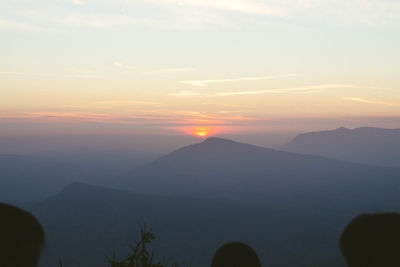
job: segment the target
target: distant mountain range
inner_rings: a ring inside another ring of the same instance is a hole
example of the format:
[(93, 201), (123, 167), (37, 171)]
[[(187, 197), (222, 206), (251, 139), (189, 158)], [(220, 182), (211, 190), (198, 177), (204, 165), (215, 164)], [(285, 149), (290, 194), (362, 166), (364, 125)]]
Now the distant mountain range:
[(297, 205), (300, 201), (304, 203), (324, 202), (329, 203), (347, 202), (359, 205), (365, 200), (376, 203), (387, 203), (394, 198), (399, 199), (398, 194), (400, 187), (400, 169), (371, 166), (347, 162), (315, 156), (311, 156), (279, 151), (236, 142), (219, 138), (208, 138), (205, 142), (184, 147), (151, 163), (138, 168), (127, 175), (115, 181), (115, 186), (125, 190), (131, 190), (136, 192), (175, 196), (238, 200), (255, 201), (288, 202)]
[(246, 242), (255, 248), (266, 265), (280, 267), (305, 266), (344, 266), (337, 244), (340, 233), (348, 221), (358, 213), (381, 211), (400, 211), (400, 168), (376, 166), (349, 162), (317, 156), (280, 151), (213, 137), (197, 144), (184, 147), (113, 179), (108, 184), (116, 189), (99, 187), (80, 183), (71, 184), (58, 194), (34, 206), (32, 211), (44, 225), (48, 242), (41, 267), (54, 267), (61, 256), (66, 266), (82, 267), (87, 266), (107, 267), (107, 257), (115, 250), (122, 256), (125, 246), (136, 239), (139, 228), (138, 223), (145, 222), (152, 226), (157, 238), (155, 245), (160, 257), (170, 257), (193, 267), (208, 266), (213, 253), (218, 246), (225, 242), (235, 240)]
[(297, 136), (289, 143), (282, 147), (282, 150), (304, 154), (316, 155), (343, 160), (368, 164), (400, 167), (400, 129), (387, 129), (366, 127), (353, 129), (353, 130), (342, 127), (335, 130), (328, 131), (314, 132), (301, 134)]
[(80, 182), (91, 183), (101, 185), (110, 179), (110, 177), (121, 175), (136, 167), (152, 160), (154, 160), (155, 156), (133, 151), (127, 152), (93, 151), (82, 149), (83, 150), (66, 151), (57, 151), (40, 154), (24, 155), (0, 155), (0, 201), (18, 203), (40, 201), (56, 193), (69, 184), (73, 182)]

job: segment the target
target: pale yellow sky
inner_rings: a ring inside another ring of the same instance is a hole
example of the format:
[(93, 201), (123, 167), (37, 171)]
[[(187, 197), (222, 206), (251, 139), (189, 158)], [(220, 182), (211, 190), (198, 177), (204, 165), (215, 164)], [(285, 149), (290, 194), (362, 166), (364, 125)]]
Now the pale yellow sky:
[[(176, 1), (102, 1), (67, 0), (55, 3), (48, 0), (31, 1), (18, 0), (0, 4), (0, 47), (2, 54), (0, 65), (0, 123), (100, 123), (118, 125), (129, 125), (146, 128), (148, 132), (164, 134), (206, 131), (211, 134), (272, 131), (279, 131), (279, 121), (302, 120), (315, 122), (296, 129), (300, 131), (314, 129), (317, 122), (324, 118), (332, 123), (320, 127), (359, 126), (359, 122), (351, 124), (358, 117), (368, 126), (396, 127), (396, 123), (387, 119), (400, 117), (400, 33), (400, 5), (395, 1), (295, 1), (198, 1), (194, 0)], [(282, 131), (289, 128), (282, 123)], [(377, 118), (388, 123), (382, 125)]]

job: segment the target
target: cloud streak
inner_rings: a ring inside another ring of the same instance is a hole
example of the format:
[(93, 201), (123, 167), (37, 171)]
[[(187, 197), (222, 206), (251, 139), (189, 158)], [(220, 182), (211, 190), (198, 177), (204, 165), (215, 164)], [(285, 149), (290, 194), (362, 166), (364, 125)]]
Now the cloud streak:
[(30, 32), (39, 32), (45, 30), (41, 27), (37, 26), (23, 22), (19, 21), (9, 20), (1, 19), (0, 17), (0, 30), (12, 30)]
[[(256, 25), (262, 25), (263, 20), (270, 18), (290, 21), (312, 23), (346, 24), (350, 25), (361, 24), (367, 26), (388, 25), (398, 27), (400, 20), (400, 1), (386, 0), (377, 1), (369, 0), (279, 0), (264, 1), (256, 0), (122, 0), (71, 0), (73, 8), (55, 4), (50, 1), (39, 0), (35, 2), (36, 9), (23, 3), (26, 1), (6, 1), (2, 6), (5, 15), (0, 21), (0, 30), (8, 29), (30, 31), (37, 31), (47, 29), (55, 30), (63, 26), (72, 27), (94, 28), (105, 30), (121, 30), (134, 27), (144, 28), (193, 29), (201, 29), (215, 27), (241, 28), (244, 24), (252, 28)], [(249, 15), (248, 19), (237, 15), (231, 13), (237, 13)], [(92, 8), (90, 12), (80, 7), (84, 5)]]
[(76, 72), (68, 73), (70, 72), (56, 73), (35, 73), (21, 72), (5, 71), (1, 72), (0, 70), (0, 75), (15, 76), (31, 76), (58, 77), (77, 78), (101, 78), (100, 76), (90, 73), (82, 73)]
[(193, 68), (163, 68), (165, 69), (161, 69), (150, 71), (144, 72), (144, 74), (163, 74), (176, 73), (191, 72), (196, 70)]
[(177, 93), (175, 93), (167, 94), (170, 96), (184, 97), (201, 96), (201, 94), (196, 92), (190, 91), (181, 91)]
[(307, 86), (301, 87), (279, 88), (270, 89), (253, 91), (239, 91), (221, 92), (216, 94), (216, 96), (227, 96), (248, 95), (272, 94), (306, 94), (317, 93), (327, 89), (338, 89), (349, 88), (347, 89), (356, 88), (364, 88), (359, 86), (351, 84), (320, 84), (318, 85)]
[(115, 61), (114, 60), (113, 65), (114, 68), (126, 71), (130, 71), (130, 72), (134, 71), (141, 74), (148, 75), (156, 75), (169, 74), (178, 73), (191, 72), (196, 70), (193, 68), (183, 68), (185, 67), (177, 68), (172, 68), (174, 67), (169, 68), (155, 69), (156, 70), (141, 71), (133, 66), (123, 63), (119, 61)]
[(400, 5), (399, 1), (387, 0), (332, 0), (328, 1), (324, 0), (271, 0), (269, 1), (251, 0), (154, 0), (102, 0), (103, 2), (112, 3), (118, 2), (127, 5), (133, 5), (139, 3), (167, 8), (175, 12), (179, 10), (194, 14), (201, 9), (209, 12), (213, 10), (218, 11), (224, 11), (217, 15), (224, 17), (226, 12), (232, 12), (251, 15), (259, 15), (259, 17), (276, 18), (287, 20), (304, 20), (313, 21), (317, 20), (326, 22), (343, 24), (343, 22), (353, 25), (355, 23), (369, 26), (376, 25), (386, 25), (394, 22), (398, 23), (400, 19)]
[(171, 96), (193, 96), (214, 97), (218, 97), (241, 96), (251, 95), (274, 94), (306, 94), (317, 93), (329, 89), (342, 89), (346, 88), (350, 89), (355, 88), (364, 88), (359, 86), (351, 84), (318, 84), (320, 85), (315, 85), (299, 87), (278, 88), (264, 89), (266, 90), (240, 91), (231, 91), (219, 92), (211, 94), (203, 94), (191, 91), (181, 91), (180, 93), (168, 94)]
[(174, 0), (150, 0), (150, 2), (158, 4), (162, 4), (177, 5), (183, 7), (198, 7), (205, 8), (218, 9), (237, 12), (241, 13), (274, 16), (280, 17), (283, 16), (284, 12), (281, 7), (277, 7), (272, 5), (269, 5), (260, 1), (248, 0), (192, 0), (182, 0), (178, 1)]
[(238, 82), (245, 81), (251, 81), (266, 80), (270, 80), (276, 78), (272, 76), (265, 76), (263, 77), (251, 77), (233, 78), (225, 79), (205, 80), (194, 80), (180, 81), (180, 83), (184, 84), (188, 84), (193, 86), (202, 87), (208, 86), (209, 84), (218, 83)]
[(389, 102), (375, 100), (371, 100), (357, 97), (346, 97), (343, 99), (350, 101), (357, 102), (365, 104), (377, 105), (392, 106), (398, 106), (400, 105), (395, 103)]
[(78, 5), (84, 5), (84, 2), (81, 0), (72, 0), (73, 4)]

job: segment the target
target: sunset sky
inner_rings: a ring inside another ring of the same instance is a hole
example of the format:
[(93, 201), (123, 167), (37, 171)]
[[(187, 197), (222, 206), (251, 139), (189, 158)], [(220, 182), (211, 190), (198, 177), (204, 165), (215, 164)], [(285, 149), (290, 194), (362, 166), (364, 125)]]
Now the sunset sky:
[(0, 128), (21, 131), (21, 125), (46, 125), (45, 129), (66, 125), (63, 131), (77, 131), (86, 125), (105, 125), (115, 133), (126, 131), (139, 134), (190, 134), (207, 135), (299, 131), (333, 128), (340, 127), (373, 126), (395, 128), (400, 126), (400, 1), (391, 0), (171, 0), (15, 0), (0, 2)]

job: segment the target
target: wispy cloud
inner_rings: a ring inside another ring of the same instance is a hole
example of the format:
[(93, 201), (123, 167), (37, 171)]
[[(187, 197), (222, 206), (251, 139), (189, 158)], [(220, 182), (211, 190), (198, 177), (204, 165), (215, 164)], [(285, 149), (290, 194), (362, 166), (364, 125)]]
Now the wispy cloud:
[[(71, 3), (77, 6), (91, 6), (90, 11), (81, 8), (72, 10), (66, 6), (58, 5), (53, 1), (37, 0), (34, 7), (23, 3), (27, 1), (5, 1), (1, 8), (7, 16), (0, 19), (0, 30), (7, 29), (36, 31), (46, 29), (58, 29), (63, 26), (70, 27), (95, 28), (105, 30), (121, 30), (134, 27), (143, 28), (202, 29), (212, 27), (242, 28), (244, 24), (252, 28), (255, 24), (262, 25), (263, 20), (270, 18), (299, 22), (306, 21), (352, 25), (361, 24), (369, 26), (374, 25), (389, 25), (398, 27), (400, 20), (400, 1), (384, 0), (379, 1), (367, 0), (362, 1), (358, 0), (274, 0), (270, 1), (250, 0), (118, 0), (70, 0)], [(231, 13), (237, 13), (250, 15), (249, 17), (235, 16)]]
[(257, 90), (249, 91), (251, 90), (241, 91), (231, 91), (219, 92), (211, 94), (210, 93), (202, 94), (196, 92), (190, 91), (182, 91), (178, 93), (168, 94), (171, 96), (194, 96), (213, 97), (217, 96), (218, 97), (222, 97), (248, 95), (274, 94), (306, 94), (317, 93), (327, 89), (360, 88), (364, 88), (359, 86), (351, 84), (318, 84), (320, 85), (315, 85), (299, 87), (278, 88), (274, 88), (262, 90)]
[(35, 25), (19, 21), (10, 20), (0, 19), (0, 30), (15, 30), (19, 31), (36, 32), (42, 31), (44, 30), (42, 27), (36, 26)]
[(78, 78), (99, 78), (101, 77), (92, 73), (78, 72), (74, 71), (70, 71), (59, 73), (56, 72), (52, 73), (39, 73), (31, 72), (33, 73), (27, 72), (23, 72), (5, 71), (1, 72), (0, 70), (0, 75), (17, 76), (39, 76), (58, 77)]
[(143, 101), (138, 101), (120, 100), (112, 100), (108, 101), (98, 101), (93, 103), (92, 105), (97, 106), (113, 107), (114, 106), (156, 106), (161, 105), (163, 104), (159, 102)]
[(176, 68), (170, 67), (172, 68), (166, 68), (150, 70), (140, 70), (140, 68), (139, 67), (135, 67), (131, 65), (123, 63), (119, 61), (115, 61), (112, 63), (115, 68), (126, 71), (131, 71), (129, 72), (135, 71), (139, 74), (150, 75), (156, 75), (169, 74), (178, 73), (191, 72), (196, 70), (193, 68), (186, 68), (182, 67), (180, 68)]
[(233, 11), (242, 13), (253, 14), (257, 14), (273, 16), (283, 16), (284, 12), (282, 8), (274, 6), (264, 2), (252, 0), (196, 0), (178, 0), (180, 1), (172, 0), (149, 0), (149, 2), (160, 4), (170, 4), (179, 6), (184, 7), (197, 7), (219, 9)]
[(163, 69), (159, 69), (150, 71), (142, 72), (145, 74), (165, 74), (174, 73), (191, 72), (196, 70), (193, 68), (165, 68)]
[[(149, 102), (133, 112), (112, 112), (108, 111), (98, 112), (92, 112), (88, 111), (88, 105), (68, 105), (63, 107), (68, 109), (64, 111), (55, 111), (61, 107), (58, 107), (53, 110), (44, 111), (8, 112), (4, 113), (0, 112), (0, 122), (27, 122), (31, 123), (38, 122), (65, 123), (73, 123), (92, 122), (108, 124), (127, 124), (131, 125), (155, 127), (163, 126), (193, 126), (197, 125), (201, 126), (210, 125), (238, 125), (253, 120), (251, 116), (243, 116), (239, 114), (228, 114), (228, 112), (208, 111), (192, 109), (188, 110), (182, 109), (172, 109), (166, 106), (152, 107)], [(100, 101), (99, 103), (109, 105), (124, 103), (124, 101)]]
[(181, 91), (177, 93), (172, 93), (167, 95), (173, 96), (182, 97), (200, 96), (201, 96), (201, 94), (196, 92), (190, 91)]
[(134, 73), (137, 74), (139, 73), (139, 70), (135, 67), (131, 65), (124, 63), (123, 63), (119, 61), (113, 61), (112, 64), (113, 70), (111, 71), (115, 71), (121, 74), (130, 75)]
[(187, 13), (195, 14), (193, 10), (197, 11), (201, 9), (223, 11), (219, 16), (225, 16), (224, 12), (233, 12), (251, 15), (259, 15), (259, 17), (266, 17), (279, 18), (287, 20), (305, 20), (305, 19), (314, 21), (317, 20), (332, 23), (344, 23), (370, 25), (383, 25), (395, 22), (399, 22), (400, 16), (400, 5), (399, 1), (387, 0), (332, 0), (328, 1), (324, 0), (273, 0), (269, 1), (251, 0), (153, 0), (101, 0), (104, 2), (113, 3), (117, 2), (129, 5), (140, 3), (154, 5), (169, 8), (175, 12), (178, 10), (183, 10)]
[(72, 0), (73, 4), (78, 5), (82, 5), (85, 3), (81, 0)]
[(121, 63), (117, 61), (115, 61), (114, 60), (113, 65), (118, 68), (124, 67), (125, 66)]
[(41, 122), (103, 122), (112, 121), (112, 117), (108, 114), (97, 113), (89, 112), (22, 112), (9, 116), (0, 116), (0, 119), (5, 120), (26, 120), (30, 122), (32, 121)]
[(8, 71), (2, 71), (4, 72), (0, 72), (0, 75), (18, 75), (35, 76), (54, 76), (57, 74), (53, 73), (45, 73), (29, 72), (24, 72)]
[(218, 83), (237, 82), (244, 81), (248, 81), (267, 80), (273, 79), (276, 77), (270, 76), (266, 76), (262, 77), (251, 77), (231, 78), (225, 79), (205, 80), (194, 80), (180, 81), (180, 83), (184, 84), (188, 84), (193, 86), (202, 87), (208, 86), (209, 84)]
[(272, 94), (305, 94), (316, 93), (326, 89), (345, 88), (359, 88), (358, 86), (349, 84), (319, 84), (321, 85), (316, 85), (300, 87), (282, 88), (267, 89), (263, 90), (249, 91), (237, 91), (221, 92), (216, 94), (216, 96), (226, 96), (249, 95)]
[(7, 71), (0, 71), (0, 75), (20, 75), (23, 74), (19, 72)]
[(376, 100), (372, 100), (356, 97), (346, 97), (343, 99), (350, 101), (352, 101), (367, 104), (376, 105), (393, 106), (398, 106), (400, 105), (395, 103), (382, 101)]
[(106, 13), (92, 13), (76, 12), (74, 13), (69, 13), (61, 15), (57, 17), (52, 18), (53, 22), (67, 26), (82, 27), (94, 28), (103, 29), (116, 29), (124, 25), (135, 25), (141, 22), (133, 17), (126, 15), (122, 14)]

